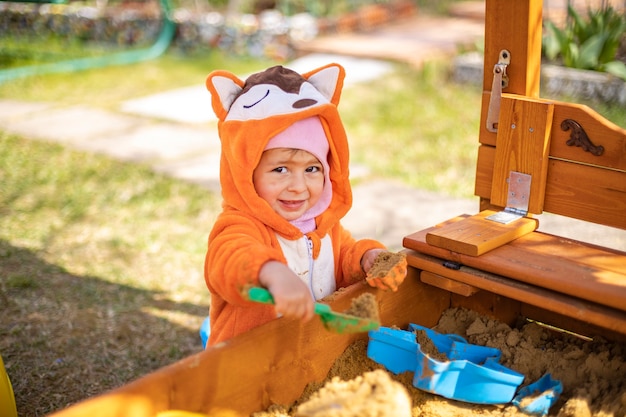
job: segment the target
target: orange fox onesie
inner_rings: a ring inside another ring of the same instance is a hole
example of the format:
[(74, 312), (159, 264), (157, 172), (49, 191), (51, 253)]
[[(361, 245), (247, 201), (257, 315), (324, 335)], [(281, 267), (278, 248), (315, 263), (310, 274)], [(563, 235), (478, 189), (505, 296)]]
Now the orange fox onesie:
[[(308, 277), (313, 297), (318, 299), (337, 289), (364, 279), (365, 274), (361, 266), (361, 258), (367, 250), (385, 247), (375, 240), (366, 239), (357, 241), (341, 226), (340, 220), (352, 206), (352, 194), (349, 179), (349, 152), (347, 139), (337, 108), (345, 74), (344, 70), (339, 64), (330, 64), (301, 75), (280, 65), (251, 76), (244, 82), (230, 72), (219, 70), (209, 74), (206, 84), (212, 96), (212, 107), (218, 118), (218, 128), (222, 146), (220, 173), (223, 201), (223, 210), (210, 233), (205, 264), (205, 279), (211, 294), (210, 322), (211, 330), (208, 345), (214, 345), (276, 318), (274, 307), (250, 302), (245, 295), (245, 289), (251, 285), (259, 285), (258, 278), (260, 268), (268, 261), (279, 261), (290, 265), (295, 253), (301, 253), (302, 244), (308, 248), (313, 270), (319, 258), (331, 259), (331, 266), (324, 273), (335, 274), (331, 288), (316, 289), (313, 277)], [(327, 177), (332, 185), (332, 197), (327, 209), (315, 217), (314, 229), (306, 233), (279, 215), (257, 194), (253, 182), (253, 173), (268, 142), (274, 137), (296, 123), (311, 118), (319, 118), (329, 145), (328, 158), (329, 173)]]

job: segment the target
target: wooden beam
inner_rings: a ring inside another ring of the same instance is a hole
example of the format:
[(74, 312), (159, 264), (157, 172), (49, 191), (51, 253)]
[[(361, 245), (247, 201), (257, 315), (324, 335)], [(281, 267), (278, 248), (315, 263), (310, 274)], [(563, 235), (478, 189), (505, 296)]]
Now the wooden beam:
[[(504, 93), (512, 93), (535, 98), (539, 97), (543, 0), (486, 0), (485, 29), (485, 41), (483, 70), (483, 92), (490, 93), (494, 76), (494, 66), (498, 63), (501, 50), (507, 50), (510, 54), (510, 63), (506, 71), (509, 79), (508, 86), (502, 89)], [(479, 136), (481, 143), (495, 143), (496, 133), (486, 129), (487, 110), (491, 94), (484, 94), (483, 98)]]
[(506, 207), (511, 190), (510, 175), (512, 171), (530, 175), (531, 179), (529, 193), (526, 197), (527, 211), (536, 214), (541, 214), (543, 209), (548, 163), (548, 158), (554, 106), (548, 102), (520, 97), (515, 98), (508, 96), (502, 98), (500, 123), (497, 134), (496, 155), (494, 164), (493, 181), (491, 191), (491, 203), (497, 206)]
[(493, 75), (493, 68), (498, 62), (500, 51), (505, 49), (509, 51), (511, 56), (511, 62), (507, 70), (510, 80), (506, 92), (532, 97), (539, 97), (541, 52), (543, 0), (486, 0), (485, 29), (485, 45), (483, 91), (491, 90)]

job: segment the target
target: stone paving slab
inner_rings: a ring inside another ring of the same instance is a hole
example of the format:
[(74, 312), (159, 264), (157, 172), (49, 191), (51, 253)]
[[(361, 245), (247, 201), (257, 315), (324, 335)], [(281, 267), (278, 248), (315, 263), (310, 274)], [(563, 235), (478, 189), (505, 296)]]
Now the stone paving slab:
[(15, 119), (23, 117), (27, 115), (40, 112), (51, 108), (53, 105), (49, 103), (37, 102), (24, 102), (13, 100), (0, 100), (0, 122), (4, 126), (8, 125)]
[(220, 193), (221, 189), (219, 177), (220, 165), (220, 154), (218, 150), (217, 152), (206, 152), (202, 154), (182, 160), (157, 163), (153, 165), (155, 171), (186, 181), (200, 185), (216, 193)]
[(102, 153), (118, 159), (131, 162), (158, 163), (165, 161), (179, 161), (187, 158), (194, 157), (200, 153), (220, 153), (220, 143), (216, 131), (191, 127), (170, 123), (153, 123), (140, 126), (106, 137), (100, 136), (93, 140), (77, 142), (74, 146), (81, 150), (92, 152)]
[(217, 120), (212, 110), (210, 94), (201, 82), (197, 82), (199, 84), (191, 86), (155, 94), (126, 101), (121, 106), (121, 111), (139, 116), (156, 118), (166, 120), (172, 120), (184, 123), (200, 124), (203, 123), (216, 122)]
[(295, 48), (304, 53), (322, 53), (326, 51), (332, 51), (337, 54), (343, 54), (355, 57), (366, 58), (384, 59), (410, 63), (419, 68), (426, 60), (438, 57), (452, 56), (458, 51), (459, 47), (471, 45), (484, 39), (484, 22), (474, 19), (425, 16), (418, 15), (413, 18), (398, 22), (367, 32), (355, 32), (317, 37), (309, 41), (296, 43)]
[(136, 128), (148, 122), (144, 120), (95, 108), (77, 106), (68, 108), (54, 108), (25, 114), (21, 117), (13, 118), (4, 123), (2, 127), (7, 132), (26, 136), (33, 139), (48, 140), (68, 144), (75, 144), (100, 138), (113, 137)]

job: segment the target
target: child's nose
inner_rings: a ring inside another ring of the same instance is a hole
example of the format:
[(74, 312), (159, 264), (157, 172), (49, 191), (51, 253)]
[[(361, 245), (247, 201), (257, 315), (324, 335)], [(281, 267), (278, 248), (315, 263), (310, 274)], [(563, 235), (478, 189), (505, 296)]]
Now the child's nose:
[(289, 186), (289, 190), (295, 192), (301, 192), (305, 190), (307, 188), (305, 176), (304, 174), (299, 174), (299, 173), (291, 176), (291, 180)]

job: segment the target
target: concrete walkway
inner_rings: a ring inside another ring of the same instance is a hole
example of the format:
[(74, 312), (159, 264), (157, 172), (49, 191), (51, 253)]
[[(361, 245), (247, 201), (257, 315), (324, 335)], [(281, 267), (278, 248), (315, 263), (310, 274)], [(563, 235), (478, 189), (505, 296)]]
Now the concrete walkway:
[[(115, 112), (84, 106), (64, 107), (48, 103), (18, 102), (10, 100), (0, 101), (0, 129), (33, 139), (57, 142), (77, 150), (100, 153), (123, 161), (147, 163), (158, 172), (201, 185), (212, 191), (219, 192), (219, 164), (220, 144), (208, 94), (201, 81), (197, 85), (127, 101)], [(475, 18), (436, 19), (418, 14), (407, 21), (381, 28), (366, 34), (360, 33), (318, 39), (300, 48), (308, 54), (286, 65), (301, 73), (331, 62), (338, 62), (346, 68), (346, 88), (355, 88), (393, 69), (388, 60), (404, 60), (416, 66), (435, 55), (454, 54), (457, 44), (481, 40), (484, 22)], [(402, 184), (380, 179), (359, 182), (354, 188), (354, 207), (342, 223), (358, 238), (369, 237), (378, 239), (394, 250), (400, 250), (404, 236), (463, 213), (478, 213), (478, 200), (454, 198), (408, 187)], [(541, 230), (626, 250), (626, 232), (567, 220), (551, 216), (541, 216)], [(365, 166), (351, 166), (354, 176), (369, 169)]]

